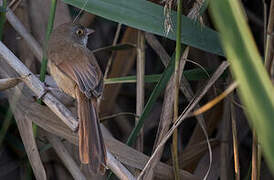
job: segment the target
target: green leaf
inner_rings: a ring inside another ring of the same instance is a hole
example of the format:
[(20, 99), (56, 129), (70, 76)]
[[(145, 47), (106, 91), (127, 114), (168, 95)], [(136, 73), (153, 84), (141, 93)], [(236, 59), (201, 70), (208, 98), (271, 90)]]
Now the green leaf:
[(231, 69), (236, 80), (239, 84), (240, 97), (246, 108), (244, 109), (250, 123), (254, 127), (264, 152), (265, 158), (274, 175), (274, 138), (273, 134), (274, 124), (274, 98), (273, 94), (274, 90), (270, 79), (262, 62), (263, 61), (259, 53), (247, 23), (239, 0), (216, 0), (214, 1), (210, 1), (210, 9), (216, 25), (219, 30), (220, 29), (222, 42), (227, 57), (231, 64)]
[[(164, 22), (166, 17), (164, 15), (164, 10), (162, 6), (153, 3), (146, 0), (80, 0), (63, 0), (64, 2), (77, 7), (85, 10), (91, 13), (122, 24), (155, 34), (166, 37), (170, 39), (175, 40), (176, 39), (175, 32), (170, 31), (167, 37), (164, 28)], [(182, 16), (182, 25), (181, 42), (190, 46), (198, 48), (202, 50), (223, 56), (223, 54), (219, 40), (218, 33), (207, 27), (201, 25), (197, 22), (195, 22), (184, 16)], [(172, 10), (171, 15), (170, 13), (173, 26), (172, 28), (176, 30), (176, 12)]]
[[(193, 81), (205, 79), (207, 79), (209, 78), (207, 74), (208, 73), (212, 73), (214, 71), (211, 71), (207, 70), (207, 73), (202, 69), (200, 68), (194, 68), (196, 69), (187, 70), (183, 72), (184, 75), (188, 80)], [(133, 76), (129, 76), (114, 78), (109, 78), (104, 80), (104, 84), (109, 84), (126, 83), (136, 83), (136, 77), (134, 74)], [(144, 79), (145, 81), (145, 83), (157, 83), (160, 79), (162, 75), (163, 74), (154, 74), (152, 75), (145, 75)]]
[[(136, 77), (134, 74), (133, 76), (129, 76), (114, 78), (109, 78), (104, 80), (104, 84), (109, 84), (126, 83), (136, 83)], [(161, 74), (155, 74), (153, 75), (145, 75), (144, 79), (145, 81), (145, 83), (154, 83), (158, 82), (161, 77)]]

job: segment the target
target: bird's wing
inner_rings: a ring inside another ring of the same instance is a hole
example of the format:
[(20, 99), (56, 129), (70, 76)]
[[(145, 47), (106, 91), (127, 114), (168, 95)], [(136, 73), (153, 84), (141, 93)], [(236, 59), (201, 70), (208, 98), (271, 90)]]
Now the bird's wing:
[(74, 52), (70, 55), (66, 57), (68, 58), (64, 61), (59, 61), (56, 65), (59, 69), (76, 82), (81, 92), (83, 93), (89, 98), (92, 96), (99, 97), (102, 93), (103, 82), (102, 78), (102, 74), (99, 65), (98, 65), (95, 57), (94, 56), (88, 49), (76, 46), (75, 46), (71, 52)]

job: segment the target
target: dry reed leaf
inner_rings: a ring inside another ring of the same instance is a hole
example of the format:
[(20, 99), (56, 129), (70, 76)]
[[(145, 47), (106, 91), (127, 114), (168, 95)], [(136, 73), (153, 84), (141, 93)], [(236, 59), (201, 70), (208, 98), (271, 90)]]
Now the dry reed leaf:
[(3, 79), (0, 79), (0, 91), (3, 91), (14, 87), (19, 83), (21, 82), (21, 78), (7, 78)]

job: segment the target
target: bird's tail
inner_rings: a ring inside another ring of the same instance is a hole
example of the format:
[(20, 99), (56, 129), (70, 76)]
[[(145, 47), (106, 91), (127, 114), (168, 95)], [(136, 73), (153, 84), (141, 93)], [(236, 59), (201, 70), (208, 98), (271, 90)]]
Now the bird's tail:
[(96, 174), (100, 171), (101, 175), (105, 171), (104, 167), (106, 162), (106, 152), (102, 135), (99, 123), (97, 109), (96, 110), (97, 103), (95, 98), (88, 99), (78, 88), (77, 95), (78, 106), (79, 128), (78, 132), (79, 136), (79, 149), (80, 161), (84, 164), (88, 164), (89, 168), (92, 172)]

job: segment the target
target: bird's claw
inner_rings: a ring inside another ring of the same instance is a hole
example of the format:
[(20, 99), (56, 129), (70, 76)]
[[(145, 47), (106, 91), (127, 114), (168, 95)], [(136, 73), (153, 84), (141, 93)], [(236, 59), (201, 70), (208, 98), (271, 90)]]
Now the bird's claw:
[(46, 95), (46, 92), (47, 94), (50, 90), (49, 86), (44, 82), (43, 83), (43, 89), (41, 93), (39, 94), (41, 95), (38, 95), (37, 99), (40, 100)]

